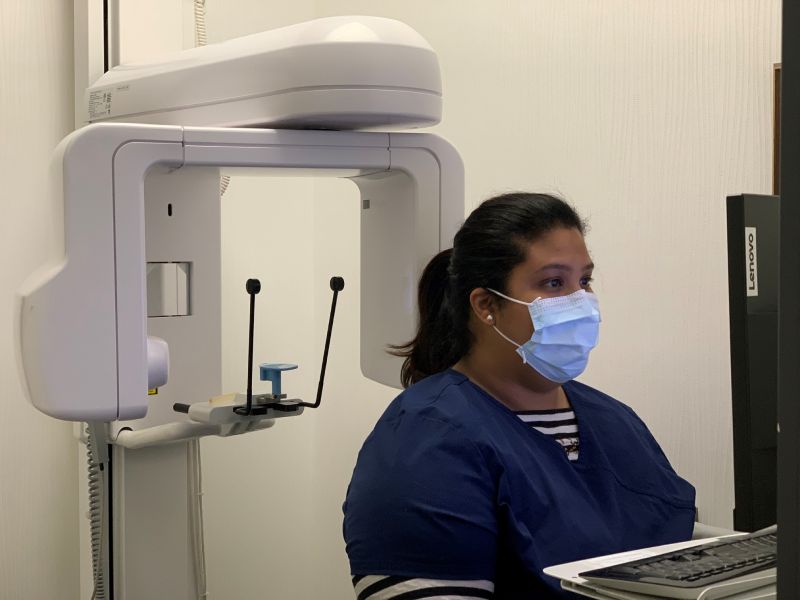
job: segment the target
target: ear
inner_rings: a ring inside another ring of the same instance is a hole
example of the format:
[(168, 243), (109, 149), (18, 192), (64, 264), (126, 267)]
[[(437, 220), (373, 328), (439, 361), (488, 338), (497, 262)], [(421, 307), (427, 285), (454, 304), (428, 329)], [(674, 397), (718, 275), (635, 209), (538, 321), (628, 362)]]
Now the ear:
[(495, 315), (498, 305), (495, 295), (484, 288), (474, 288), (469, 296), (470, 304), (473, 313), (482, 324), (493, 326), (497, 320)]

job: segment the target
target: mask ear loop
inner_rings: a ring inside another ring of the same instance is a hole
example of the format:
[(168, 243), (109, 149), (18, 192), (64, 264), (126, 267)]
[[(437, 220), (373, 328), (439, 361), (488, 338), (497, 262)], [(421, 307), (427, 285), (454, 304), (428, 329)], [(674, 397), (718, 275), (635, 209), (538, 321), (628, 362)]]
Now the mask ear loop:
[(519, 300), (508, 296), (491, 288), (484, 288), (487, 290), (509, 301), (519, 304), (527, 306), (531, 306), (535, 302), (541, 299), (541, 297), (538, 297), (531, 302), (530, 303)]
[[(523, 347), (504, 334), (498, 329), (496, 325), (492, 325), (492, 328), (503, 338), (515, 346), (518, 349)], [(523, 364), (528, 364), (523, 351), (521, 354)]]
[[(515, 303), (530, 307), (531, 303), (527, 303), (510, 297), (491, 288), (484, 288), (489, 291), (505, 299)], [(500, 331), (494, 323), (492, 323), (492, 327), (499, 335), (518, 349), (522, 348), (522, 346)], [(519, 353), (522, 359), (523, 364), (527, 364), (525, 353)], [(489, 320), (494, 321), (493, 317), (489, 314)], [(537, 297), (534, 301), (541, 299)]]

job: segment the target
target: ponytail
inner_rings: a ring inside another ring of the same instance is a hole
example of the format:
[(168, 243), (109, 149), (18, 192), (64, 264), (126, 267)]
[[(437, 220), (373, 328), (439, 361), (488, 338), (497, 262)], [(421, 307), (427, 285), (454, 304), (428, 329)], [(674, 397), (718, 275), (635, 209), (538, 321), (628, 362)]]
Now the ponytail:
[(445, 249), (432, 258), (424, 270), (419, 281), (418, 294), (419, 321), (417, 336), (411, 341), (401, 346), (391, 346), (391, 353), (405, 358), (401, 372), (401, 382), (405, 388), (428, 376), (441, 371), (455, 364), (465, 352), (468, 345), (468, 338), (463, 334), (468, 330), (455, 327), (453, 311), (450, 302), (450, 265), (453, 249)]
[(454, 248), (442, 251), (429, 262), (420, 278), (418, 292), (419, 323), (416, 337), (406, 344), (389, 347), (392, 354), (405, 358), (401, 372), (402, 385), (407, 387), (430, 375), (440, 372), (452, 366), (469, 353), (474, 338), (469, 327), (471, 309), (469, 299), (470, 293), (477, 288), (491, 288), (505, 293), (507, 280), (513, 268), (526, 260), (528, 245), (547, 232), (558, 227), (575, 228), (583, 235), (584, 224), (573, 208), (553, 195), (514, 192), (486, 200), (472, 212), (455, 236)]

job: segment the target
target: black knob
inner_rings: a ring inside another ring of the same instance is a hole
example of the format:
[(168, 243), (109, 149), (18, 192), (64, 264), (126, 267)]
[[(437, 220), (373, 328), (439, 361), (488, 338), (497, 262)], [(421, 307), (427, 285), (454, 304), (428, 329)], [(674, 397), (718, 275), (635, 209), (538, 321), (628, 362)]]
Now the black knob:
[(258, 294), (261, 290), (261, 285), (259, 279), (248, 279), (246, 283), (246, 290), (248, 294)]
[(343, 277), (335, 276), (330, 279), (330, 288), (334, 291), (339, 291), (343, 290), (345, 283)]

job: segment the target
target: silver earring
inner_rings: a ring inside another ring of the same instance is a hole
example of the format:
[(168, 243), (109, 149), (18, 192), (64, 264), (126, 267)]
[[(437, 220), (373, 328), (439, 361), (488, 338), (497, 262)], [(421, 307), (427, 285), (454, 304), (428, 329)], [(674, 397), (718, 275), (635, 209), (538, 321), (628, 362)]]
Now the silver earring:
[(487, 320), (491, 322), (492, 320), (493, 322), (493, 317), (492, 315), (488, 315), (487, 318)]

